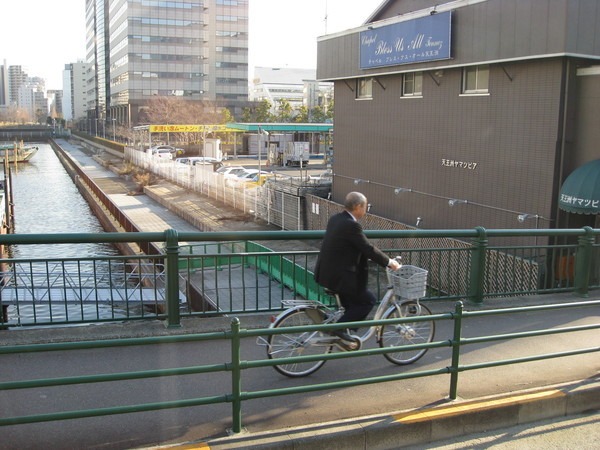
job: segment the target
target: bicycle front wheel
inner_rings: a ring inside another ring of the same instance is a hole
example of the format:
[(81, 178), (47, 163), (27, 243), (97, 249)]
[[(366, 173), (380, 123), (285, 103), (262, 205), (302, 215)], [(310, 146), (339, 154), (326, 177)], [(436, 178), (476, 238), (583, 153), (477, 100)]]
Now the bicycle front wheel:
[[(435, 330), (435, 325), (434, 321), (416, 321), (390, 325), (383, 325), (381, 329), (379, 343), (380, 347), (400, 347), (408, 345), (427, 343), (433, 341)], [(425, 306), (414, 301), (408, 301), (397, 305), (386, 314), (382, 319), (392, 319), (404, 317), (411, 317), (431, 315), (430, 310)], [(402, 365), (410, 364), (418, 360), (426, 353), (428, 349), (417, 349), (413, 350), (400, 350), (397, 352), (383, 354), (389, 361), (395, 364)]]
[[(308, 331), (271, 335), (268, 339), (267, 352), (269, 360), (299, 356), (320, 355), (330, 353), (332, 349), (332, 344), (318, 344), (317, 339), (327, 335), (318, 331)], [(307, 308), (297, 310), (293, 310), (278, 317), (273, 326), (275, 328), (312, 325), (323, 322), (326, 317), (325, 312), (319, 309), (311, 308), (307, 315)], [(288, 363), (272, 366), (280, 373), (289, 377), (303, 377), (315, 373), (326, 361), (312, 361), (300, 363)]]

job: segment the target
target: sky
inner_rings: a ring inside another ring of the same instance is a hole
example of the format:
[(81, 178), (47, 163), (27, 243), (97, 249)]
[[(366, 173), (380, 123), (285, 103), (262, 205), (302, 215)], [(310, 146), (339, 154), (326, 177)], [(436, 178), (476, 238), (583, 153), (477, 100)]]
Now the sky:
[[(383, 0), (249, 0), (249, 79), (253, 77), (255, 66), (316, 69), (316, 37), (361, 26)], [(85, 0), (2, 0), (2, 38), (0, 42), (0, 64), (21, 65), (29, 76), (38, 76), (46, 79), (46, 89), (62, 89), (62, 74), (65, 64), (85, 60)]]

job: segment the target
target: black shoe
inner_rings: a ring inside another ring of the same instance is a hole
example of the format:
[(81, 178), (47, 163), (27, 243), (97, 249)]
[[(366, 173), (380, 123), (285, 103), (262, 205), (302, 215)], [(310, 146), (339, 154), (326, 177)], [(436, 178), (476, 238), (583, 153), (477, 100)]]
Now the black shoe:
[(346, 341), (354, 342), (355, 339), (344, 329), (340, 329), (338, 330), (334, 330), (330, 332), (330, 334), (339, 338)]
[(356, 338), (347, 333), (347, 330), (342, 329), (340, 330), (334, 330), (329, 333), (332, 335), (337, 337), (341, 340), (335, 344), (341, 347), (347, 351), (357, 350), (360, 345), (360, 341)]

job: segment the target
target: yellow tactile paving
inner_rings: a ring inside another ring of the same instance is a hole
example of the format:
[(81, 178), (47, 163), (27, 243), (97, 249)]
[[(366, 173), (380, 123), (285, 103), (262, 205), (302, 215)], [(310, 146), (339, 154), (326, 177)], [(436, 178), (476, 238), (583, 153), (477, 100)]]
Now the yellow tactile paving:
[(543, 399), (557, 398), (567, 395), (559, 390), (549, 390), (540, 392), (515, 396), (499, 399), (476, 402), (453, 406), (442, 408), (399, 414), (392, 416), (395, 421), (402, 423), (415, 423), (438, 418), (449, 417), (460, 414), (482, 411), (504, 406), (508, 406), (527, 403)]

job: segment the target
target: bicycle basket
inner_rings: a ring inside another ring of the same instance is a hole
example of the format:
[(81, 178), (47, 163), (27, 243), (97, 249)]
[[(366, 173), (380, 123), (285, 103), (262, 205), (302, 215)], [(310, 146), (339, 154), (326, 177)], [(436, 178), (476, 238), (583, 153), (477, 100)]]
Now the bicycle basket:
[(400, 297), (408, 299), (418, 299), (425, 296), (428, 271), (419, 267), (408, 265), (402, 265), (398, 271), (390, 273), (393, 284), (395, 294)]

